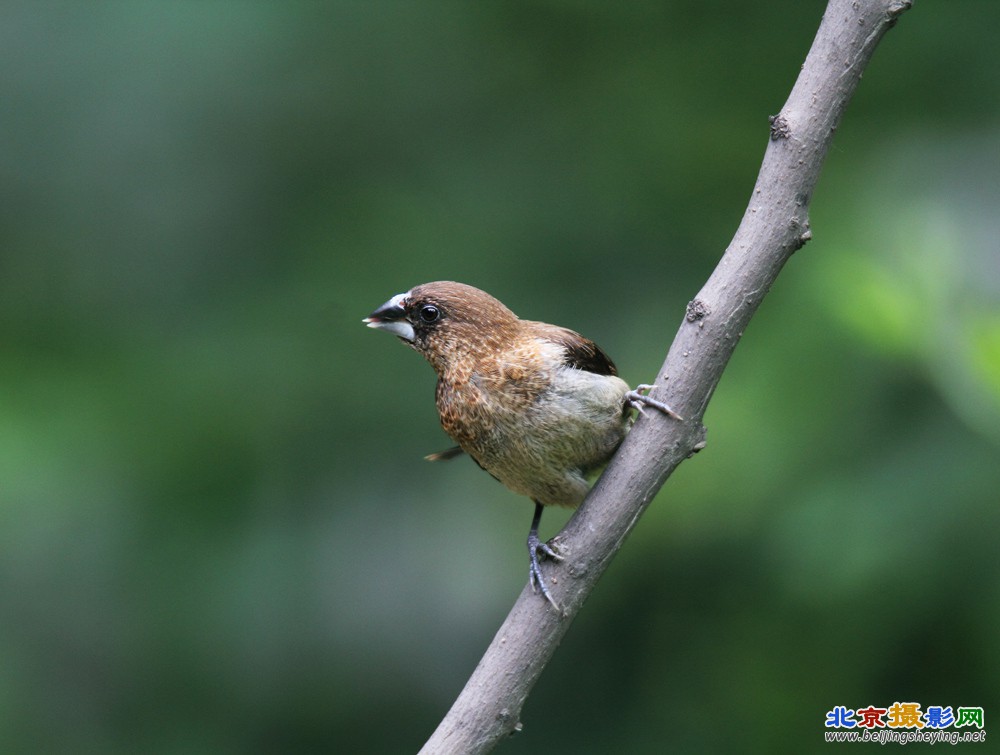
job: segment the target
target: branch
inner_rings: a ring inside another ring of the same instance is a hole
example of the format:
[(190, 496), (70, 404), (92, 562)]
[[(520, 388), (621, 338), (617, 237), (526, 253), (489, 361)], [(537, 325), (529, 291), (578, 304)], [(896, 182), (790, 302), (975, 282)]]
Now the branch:
[(564, 611), (561, 616), (526, 586), (449, 713), (422, 749), (422, 755), (489, 752), (504, 737), (519, 729), (519, 716), (524, 701), (588, 595), (660, 487), (679, 464), (704, 445), (703, 415), (715, 388), (745, 328), (788, 258), (810, 238), (808, 208), (832, 136), (880, 39), (910, 5), (912, 0), (830, 0), (810, 51), (784, 108), (771, 119), (770, 138), (752, 196), (737, 232), (707, 283), (691, 302), (659, 374), (655, 393), (686, 418), (682, 423), (650, 412), (640, 419), (582, 506), (558, 536), (564, 562), (547, 565), (550, 589)]

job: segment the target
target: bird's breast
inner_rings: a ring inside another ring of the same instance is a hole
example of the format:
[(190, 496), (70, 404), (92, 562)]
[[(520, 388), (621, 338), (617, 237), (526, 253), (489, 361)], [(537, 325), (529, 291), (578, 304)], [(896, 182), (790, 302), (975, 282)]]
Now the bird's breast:
[(494, 374), (471, 372), (462, 380), (438, 380), (437, 404), (442, 426), (449, 435), (485, 469), (511, 489), (545, 503), (576, 506), (586, 492), (586, 473), (606, 463), (624, 437), (627, 427), (623, 398), (628, 386), (618, 377), (596, 374), (568, 367), (559, 367), (543, 374), (509, 367)]

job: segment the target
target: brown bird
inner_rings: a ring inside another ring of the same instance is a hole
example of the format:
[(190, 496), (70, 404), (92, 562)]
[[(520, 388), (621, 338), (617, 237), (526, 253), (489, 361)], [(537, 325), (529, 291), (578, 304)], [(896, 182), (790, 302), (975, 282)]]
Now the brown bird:
[(589, 491), (588, 478), (609, 461), (630, 428), (630, 409), (647, 405), (681, 420), (670, 407), (643, 394), (652, 386), (641, 385), (634, 391), (619, 377), (613, 361), (594, 343), (570, 329), (520, 318), (491, 295), (465, 284), (445, 281), (423, 284), (393, 297), (363, 321), (370, 327), (386, 330), (410, 345), (430, 362), (437, 374), (436, 403), (442, 427), (460, 447), (427, 457), (432, 460), (450, 458), (464, 451), (508, 489), (533, 499), (535, 510), (527, 542), (530, 560), (529, 583), (558, 609), (539, 568), (539, 557), (562, 560), (554, 545), (540, 541), (537, 528), (545, 505), (577, 507)]

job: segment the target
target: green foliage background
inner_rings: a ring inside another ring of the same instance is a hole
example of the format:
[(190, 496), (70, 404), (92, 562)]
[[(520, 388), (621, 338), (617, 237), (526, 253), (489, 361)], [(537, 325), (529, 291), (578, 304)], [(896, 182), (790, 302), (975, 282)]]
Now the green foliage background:
[[(0, 749), (4, 752), (306, 753), (415, 751), (450, 705), (527, 577), (523, 542), (532, 509), (465, 460), (429, 466), (421, 456), (449, 445), (433, 414), (433, 374), (417, 355), (359, 321), (387, 297), (430, 279), (460, 279), (491, 291), (521, 315), (571, 326), (600, 342), (632, 383), (653, 378), (685, 309), (737, 228), (767, 140), (767, 115), (779, 111), (814, 34), (824, 3), (639, 2), (132, 2), (4, 3), (0, 11)], [(826, 709), (901, 702), (985, 706), (987, 727), (999, 711), (1000, 259), (1000, 60), (994, 53), (1000, 4), (920, 1), (883, 42), (840, 129), (813, 202), (813, 241), (793, 258), (744, 338), (708, 412), (709, 446), (670, 480), (592, 598), (523, 710), (524, 730), (502, 752), (818, 752)]]

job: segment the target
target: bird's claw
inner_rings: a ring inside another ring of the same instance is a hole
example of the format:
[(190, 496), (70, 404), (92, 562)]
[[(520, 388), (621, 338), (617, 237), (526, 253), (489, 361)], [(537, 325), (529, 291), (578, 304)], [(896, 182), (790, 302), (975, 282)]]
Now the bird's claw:
[(683, 418), (673, 410), (666, 404), (650, 397), (647, 393), (653, 389), (654, 385), (644, 384), (640, 384), (633, 390), (628, 391), (625, 395), (625, 399), (628, 405), (636, 409), (640, 414), (644, 414), (643, 405), (654, 408), (678, 421), (683, 421)]
[(561, 612), (561, 608), (556, 602), (550, 592), (542, 575), (540, 567), (540, 558), (547, 558), (557, 561), (562, 561), (563, 557), (554, 546), (555, 542), (551, 543), (542, 542), (536, 533), (530, 533), (527, 542), (530, 562), (529, 571), (529, 582), (536, 595), (539, 591), (556, 610)]

